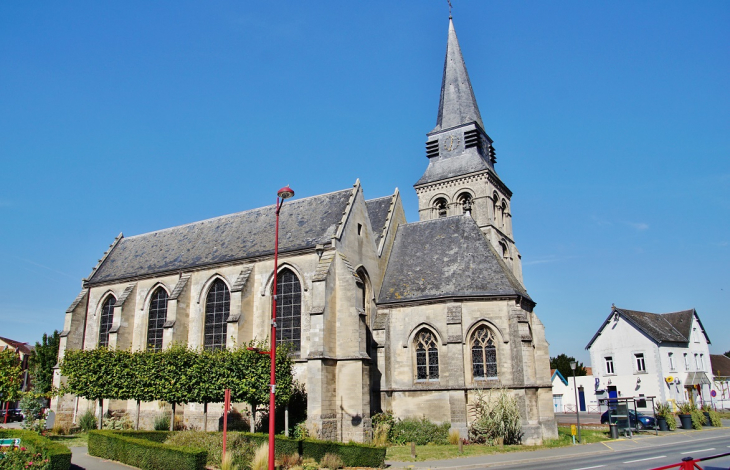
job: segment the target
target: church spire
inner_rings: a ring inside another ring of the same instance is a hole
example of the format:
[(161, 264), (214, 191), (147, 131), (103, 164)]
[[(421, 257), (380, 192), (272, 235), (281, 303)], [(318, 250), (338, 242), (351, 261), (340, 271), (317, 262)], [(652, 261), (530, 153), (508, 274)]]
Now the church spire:
[(478, 107), (465, 65), (452, 20), (450, 15), (449, 22), (447, 49), (443, 74), (440, 101), (436, 127), (430, 133), (436, 132), (472, 122), (476, 122), (482, 129), (484, 128)]

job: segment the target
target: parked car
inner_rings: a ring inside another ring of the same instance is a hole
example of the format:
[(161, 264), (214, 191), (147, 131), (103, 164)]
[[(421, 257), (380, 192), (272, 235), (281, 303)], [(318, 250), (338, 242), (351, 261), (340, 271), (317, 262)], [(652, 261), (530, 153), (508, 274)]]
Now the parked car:
[[(633, 410), (628, 410), (630, 422), (630, 427), (640, 430), (647, 428), (653, 429), (657, 425), (654, 417), (644, 415)], [(601, 416), (601, 424), (607, 424), (609, 419), (609, 411), (605, 411)], [(619, 419), (626, 420), (623, 418), (617, 418), (615, 415), (617, 410), (610, 410), (612, 423), (616, 423)]]
[[(7, 422), (22, 421), (24, 417), (20, 409), (9, 409), (8, 412)], [(5, 416), (6, 410), (3, 408), (0, 412), (0, 426), (5, 420)]]

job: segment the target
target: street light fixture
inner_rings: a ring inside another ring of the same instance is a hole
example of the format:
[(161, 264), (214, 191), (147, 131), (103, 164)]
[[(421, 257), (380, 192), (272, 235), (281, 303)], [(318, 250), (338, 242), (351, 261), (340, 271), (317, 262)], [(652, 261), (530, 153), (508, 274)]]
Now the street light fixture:
[(578, 392), (576, 382), (576, 373), (575, 373), (577, 365), (576, 361), (571, 361), (570, 364), (573, 374), (574, 389), (575, 393), (576, 411), (577, 426), (578, 438), (578, 442), (582, 443), (580, 426), (579, 411)]
[(294, 192), (288, 185), (277, 191), (277, 196), (275, 210), (276, 218), (275, 239), (274, 262), (273, 290), (272, 301), (271, 336), (270, 359), (271, 366), (270, 375), (270, 395), (269, 418), (269, 451), (268, 466), (269, 470), (274, 470), (275, 458), (275, 395), (276, 379), (275, 375), (276, 359), (276, 311), (277, 295), (278, 261), (279, 227), (279, 215), (285, 199), (290, 198), (294, 196)]

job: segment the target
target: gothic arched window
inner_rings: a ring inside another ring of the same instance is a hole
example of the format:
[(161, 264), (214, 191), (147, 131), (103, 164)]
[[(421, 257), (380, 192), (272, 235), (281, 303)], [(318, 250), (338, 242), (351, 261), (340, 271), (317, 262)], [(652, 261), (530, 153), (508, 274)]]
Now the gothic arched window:
[(113, 321), (114, 307), (116, 300), (113, 295), (109, 295), (103, 304), (101, 312), (99, 336), (99, 341), (98, 343), (99, 347), (107, 347), (108, 345), (109, 334)]
[(480, 326), (474, 332), (472, 336), (472, 367), (474, 379), (498, 379), (498, 374), (496, 350), (494, 337), (491, 330), (485, 326)]
[(427, 380), (432, 381), (439, 379), (439, 366), (437, 340), (434, 334), (427, 329), (423, 329), (416, 335), (415, 340), (416, 368), (416, 380), (423, 381)]
[(206, 299), (205, 316), (204, 341), (204, 348), (207, 350), (216, 350), (225, 349), (227, 332), (227, 325), (226, 321), (230, 313), (230, 293), (225, 283), (220, 279), (216, 279), (211, 286)]
[(301, 288), (299, 280), (295, 274), (289, 269), (284, 269), (277, 275), (277, 294), (276, 317), (277, 327), (276, 332), (277, 344), (287, 343), (291, 344), (293, 351), (300, 351), (301, 345)]
[(163, 328), (166, 319), (168, 300), (168, 294), (161, 286), (155, 290), (150, 299), (147, 338), (147, 350), (152, 351), (158, 351), (162, 350)]

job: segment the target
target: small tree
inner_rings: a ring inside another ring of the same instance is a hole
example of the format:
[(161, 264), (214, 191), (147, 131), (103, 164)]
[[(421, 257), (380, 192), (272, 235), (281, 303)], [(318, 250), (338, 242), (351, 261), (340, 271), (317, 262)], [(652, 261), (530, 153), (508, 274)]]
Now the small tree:
[(33, 382), (33, 387), (35, 392), (46, 396), (52, 391), (53, 385), (53, 369), (58, 361), (58, 353), (60, 341), (60, 333), (56, 330), (50, 335), (44, 333), (41, 342), (36, 342), (35, 348), (30, 352), (29, 366)]
[(475, 399), (469, 407), (475, 419), (469, 429), (470, 441), (477, 443), (484, 443), (493, 445), (501, 441), (502, 444), (519, 444), (523, 434), (521, 430), (520, 414), (516, 398), (504, 388), (488, 390), (475, 389)]
[(21, 364), (17, 353), (10, 347), (0, 351), (0, 397), (5, 404), (16, 401), (20, 398), (22, 375)]
[(587, 372), (582, 363), (578, 361), (573, 357), (561, 354), (556, 357), (550, 357), (550, 365), (551, 369), (557, 369), (566, 379), (574, 374), (569, 364), (574, 361), (577, 363), (575, 371), (575, 376), (586, 376)]

